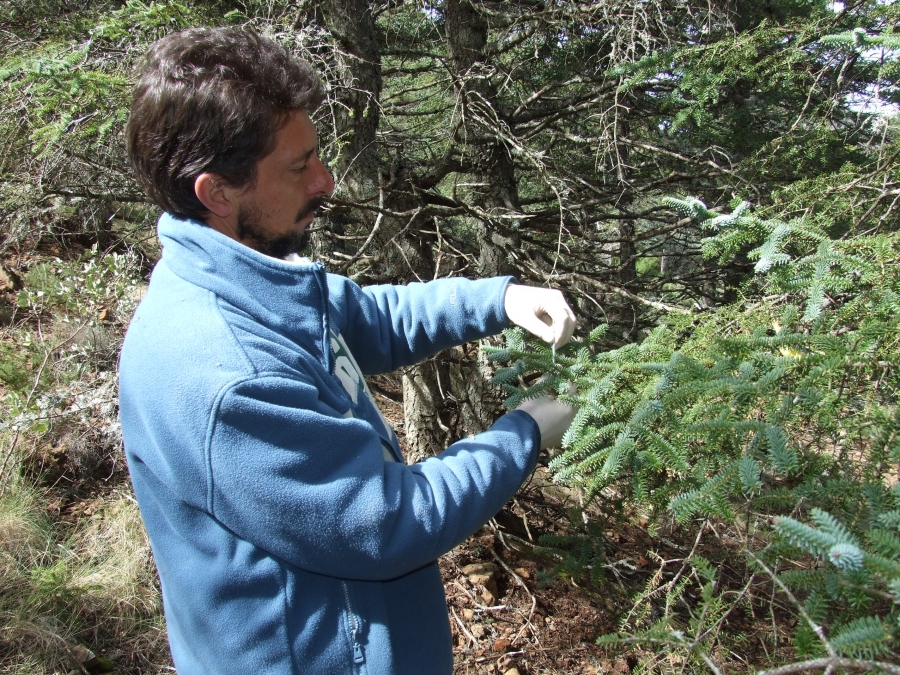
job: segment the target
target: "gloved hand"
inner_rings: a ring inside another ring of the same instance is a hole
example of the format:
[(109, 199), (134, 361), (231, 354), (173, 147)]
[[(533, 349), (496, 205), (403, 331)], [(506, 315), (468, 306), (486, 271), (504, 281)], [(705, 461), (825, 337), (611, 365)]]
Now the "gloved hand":
[(560, 291), (543, 288), (525, 286), (516, 284), (508, 284), (504, 301), (506, 314), (510, 322), (521, 327), (547, 342), (559, 347), (567, 343), (571, 337), (576, 325), (575, 316)]
[[(527, 413), (534, 419), (539, 428), (541, 436), (541, 450), (549, 447), (559, 445), (563, 436), (573, 421), (576, 413), (576, 408), (553, 397), (546, 395), (537, 398), (529, 399), (520, 404), (517, 409)], [(570, 385), (570, 395), (575, 395), (576, 391), (574, 385)]]

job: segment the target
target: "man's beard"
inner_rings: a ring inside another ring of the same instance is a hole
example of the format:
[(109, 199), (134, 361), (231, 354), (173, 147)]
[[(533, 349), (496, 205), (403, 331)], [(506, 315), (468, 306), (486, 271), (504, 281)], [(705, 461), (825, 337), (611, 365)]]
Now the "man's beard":
[[(261, 226), (261, 213), (259, 207), (255, 204), (241, 204), (238, 211), (237, 234), (241, 242), (259, 252), (271, 257), (282, 259), (291, 254), (300, 254), (307, 250), (310, 242), (310, 235), (306, 228), (301, 232), (291, 232), (286, 234), (274, 236), (266, 232)], [(295, 219), (296, 224), (318, 211), (324, 203), (324, 198), (319, 197), (311, 200), (298, 214)]]

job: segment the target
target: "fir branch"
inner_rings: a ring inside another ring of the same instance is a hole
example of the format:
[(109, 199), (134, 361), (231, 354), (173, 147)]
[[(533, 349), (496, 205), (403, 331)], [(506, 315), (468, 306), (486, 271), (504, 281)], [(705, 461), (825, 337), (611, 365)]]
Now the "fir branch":
[(900, 666), (891, 663), (834, 656), (793, 663), (776, 668), (758, 671), (757, 675), (789, 675), (814, 670), (821, 670), (831, 672), (838, 667), (850, 670), (860, 670), (865, 672), (876, 671), (881, 671), (895, 675), (900, 675)]

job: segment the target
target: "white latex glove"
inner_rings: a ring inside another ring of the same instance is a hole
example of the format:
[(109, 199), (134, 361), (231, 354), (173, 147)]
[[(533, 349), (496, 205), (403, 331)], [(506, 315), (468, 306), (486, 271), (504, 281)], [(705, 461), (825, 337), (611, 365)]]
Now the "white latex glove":
[(506, 314), (510, 322), (521, 327), (547, 342), (559, 347), (567, 343), (573, 334), (576, 324), (575, 316), (560, 291), (543, 288), (525, 286), (516, 284), (508, 284), (504, 301)]
[[(546, 395), (537, 398), (529, 399), (520, 404), (517, 409), (527, 413), (534, 419), (539, 428), (541, 436), (541, 449), (559, 445), (563, 436), (573, 421), (576, 413), (576, 408), (555, 398)], [(575, 395), (575, 390), (572, 386), (569, 393)]]

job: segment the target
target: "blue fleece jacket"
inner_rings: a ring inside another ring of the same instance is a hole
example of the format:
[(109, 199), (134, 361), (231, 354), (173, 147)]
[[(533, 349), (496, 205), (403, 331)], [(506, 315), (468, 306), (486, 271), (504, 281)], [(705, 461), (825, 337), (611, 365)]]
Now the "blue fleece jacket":
[(295, 264), (266, 257), (200, 224), (162, 216), (158, 230), (165, 251), (126, 335), (120, 365), (120, 413), (131, 477), (159, 571), (172, 655), (179, 675), (452, 673), (452, 650), (446, 604), (436, 559), (474, 532), (502, 507), (534, 467), (541, 441), (534, 419), (521, 411), (505, 415), (485, 433), (455, 443), (439, 456), (405, 466), (396, 438), (371, 401), (361, 375), (392, 371), (448, 347), (495, 333), (507, 325), (502, 299), (509, 279), (443, 280), (406, 286), (359, 287), (344, 277), (327, 274), (320, 264)]

